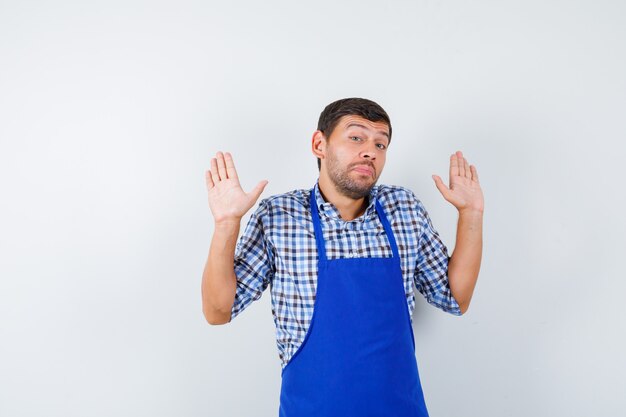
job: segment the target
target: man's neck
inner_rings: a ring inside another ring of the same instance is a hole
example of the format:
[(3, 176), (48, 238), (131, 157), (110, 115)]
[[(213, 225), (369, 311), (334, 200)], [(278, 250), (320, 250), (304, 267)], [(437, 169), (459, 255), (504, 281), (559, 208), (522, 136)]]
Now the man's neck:
[(368, 195), (357, 200), (354, 199), (339, 193), (335, 186), (326, 175), (320, 175), (318, 183), (319, 185), (319, 190), (325, 200), (333, 204), (338, 210), (342, 219), (346, 221), (350, 221), (361, 216), (364, 212), (369, 202)]

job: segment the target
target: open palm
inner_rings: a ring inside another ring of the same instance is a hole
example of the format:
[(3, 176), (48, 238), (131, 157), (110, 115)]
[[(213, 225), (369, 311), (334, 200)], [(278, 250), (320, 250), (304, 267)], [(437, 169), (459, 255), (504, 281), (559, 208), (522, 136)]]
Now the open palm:
[(448, 189), (439, 176), (433, 174), (433, 178), (438, 189), (446, 200), (455, 206), (459, 211), (468, 210), (484, 211), (484, 197), (479, 182), (477, 171), (475, 165), (469, 165), (467, 161), (463, 156), (460, 150), (450, 156), (450, 186)]
[(268, 182), (267, 180), (260, 181), (251, 192), (247, 193), (242, 190), (231, 154), (227, 152), (223, 153), (218, 151), (215, 158), (211, 158), (211, 169), (205, 172), (205, 176), (208, 193), (209, 206), (216, 223), (231, 222), (239, 222), (244, 215), (256, 202)]

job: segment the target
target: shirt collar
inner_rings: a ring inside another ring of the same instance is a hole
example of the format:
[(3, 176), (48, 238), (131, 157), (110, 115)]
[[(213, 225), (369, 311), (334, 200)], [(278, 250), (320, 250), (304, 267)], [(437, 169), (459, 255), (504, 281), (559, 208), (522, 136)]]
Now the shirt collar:
[[(339, 211), (332, 202), (326, 202), (319, 189), (319, 178), (313, 188), (315, 194), (315, 198), (319, 212), (328, 217), (333, 217), (342, 220)], [(376, 211), (375, 206), (375, 202), (377, 197), (379, 186), (375, 184), (369, 192), (368, 205), (364, 214), (355, 220), (363, 221), (364, 218), (368, 218)]]

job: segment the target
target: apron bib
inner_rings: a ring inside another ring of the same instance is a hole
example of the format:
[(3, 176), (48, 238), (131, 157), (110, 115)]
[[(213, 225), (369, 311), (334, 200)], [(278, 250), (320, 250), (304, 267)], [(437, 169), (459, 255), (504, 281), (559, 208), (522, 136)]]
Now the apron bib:
[(317, 288), (312, 319), (303, 342), (282, 371), (279, 417), (428, 417), (416, 361), (414, 336), (404, 290), (399, 253), (391, 227), (380, 203), (376, 201), (376, 209), (392, 248), (393, 257), (327, 259), (314, 189), (309, 196), (319, 258)]

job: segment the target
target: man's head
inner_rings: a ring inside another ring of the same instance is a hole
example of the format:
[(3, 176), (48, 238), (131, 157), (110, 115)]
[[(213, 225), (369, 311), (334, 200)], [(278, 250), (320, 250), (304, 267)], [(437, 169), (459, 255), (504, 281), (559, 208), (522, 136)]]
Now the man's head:
[[(385, 164), (386, 153), (391, 137), (391, 126), (389, 116), (378, 104), (370, 100), (361, 98), (346, 98), (331, 103), (321, 112), (318, 124), (318, 129), (314, 134), (312, 140), (312, 150), (317, 159), (320, 175), (326, 175), (342, 193), (356, 199), (367, 195), (378, 179)], [(358, 166), (365, 167), (365, 171), (354, 169)]]

